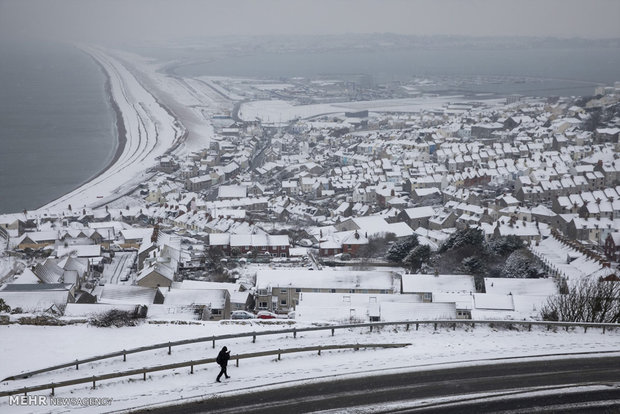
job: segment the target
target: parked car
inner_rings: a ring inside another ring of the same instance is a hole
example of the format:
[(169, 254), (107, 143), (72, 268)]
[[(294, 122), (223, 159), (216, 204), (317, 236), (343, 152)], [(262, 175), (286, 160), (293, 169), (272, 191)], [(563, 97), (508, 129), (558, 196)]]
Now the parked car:
[(278, 316), (274, 313), (269, 311), (259, 311), (257, 314), (257, 318), (260, 319), (276, 319), (277, 317)]
[(231, 319), (253, 319), (256, 317), (253, 313), (241, 310), (236, 310), (231, 313)]

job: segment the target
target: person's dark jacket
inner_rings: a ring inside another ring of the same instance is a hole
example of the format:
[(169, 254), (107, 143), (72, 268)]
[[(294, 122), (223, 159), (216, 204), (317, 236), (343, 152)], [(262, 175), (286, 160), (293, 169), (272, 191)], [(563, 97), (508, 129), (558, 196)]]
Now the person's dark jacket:
[(228, 361), (230, 358), (230, 351), (227, 351), (227, 347), (223, 347), (221, 351), (219, 353), (216, 359), (216, 362), (221, 366), (227, 366)]

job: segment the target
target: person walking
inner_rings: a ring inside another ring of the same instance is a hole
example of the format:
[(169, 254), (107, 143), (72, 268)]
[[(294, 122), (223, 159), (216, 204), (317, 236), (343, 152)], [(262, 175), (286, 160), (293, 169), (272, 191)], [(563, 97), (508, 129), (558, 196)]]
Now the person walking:
[(227, 365), (228, 361), (230, 358), (230, 351), (228, 351), (226, 346), (224, 346), (219, 353), (216, 359), (217, 364), (221, 366), (221, 370), (216, 379), (216, 382), (221, 382), (220, 379), (222, 375), (225, 375), (226, 380), (227, 379), (231, 377), (227, 374)]

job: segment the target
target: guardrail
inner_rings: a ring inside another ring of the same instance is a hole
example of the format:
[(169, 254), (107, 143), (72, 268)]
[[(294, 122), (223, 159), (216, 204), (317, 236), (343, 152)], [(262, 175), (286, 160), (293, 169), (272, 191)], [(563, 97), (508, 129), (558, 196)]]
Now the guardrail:
[[(51, 389), (51, 395), (54, 395), (56, 388), (82, 384), (92, 382), (94, 390), (97, 382), (104, 380), (136, 375), (142, 375), (145, 382), (146, 380), (146, 374), (149, 373), (186, 367), (190, 367), (190, 374), (194, 374), (194, 367), (198, 365), (210, 364), (216, 362), (216, 358), (207, 358), (205, 359), (195, 360), (157, 366), (148, 367), (113, 373), (80, 378), (53, 383), (48, 383), (30, 387), (24, 387), (20, 389), (0, 392), (0, 397), (9, 396), (19, 394), (44, 390)], [(399, 348), (411, 345), (410, 343), (401, 343), (397, 344), (355, 344), (331, 345), (282, 349), (233, 355), (229, 358), (236, 361), (236, 366), (239, 366), (239, 360), (265, 356), (277, 355), (279, 361), (282, 354), (286, 354), (303, 352), (318, 351), (318, 356), (323, 351), (338, 349), (351, 349), (358, 350), (362, 348)]]
[(387, 326), (404, 325), (408, 331), (413, 324), (418, 331), (420, 325), (434, 325), (435, 330), (440, 326), (450, 326), (455, 330), (457, 325), (465, 325), (473, 327), (477, 324), (484, 325), (512, 326), (517, 325), (526, 326), (530, 332), (533, 326), (546, 326), (548, 331), (553, 327), (564, 327), (567, 331), (571, 327), (582, 327), (585, 333), (588, 328), (601, 328), (604, 334), (606, 330), (620, 328), (620, 324), (606, 323), (596, 323), (533, 321), (485, 320), (451, 319), (447, 320), (430, 320), (362, 323), (358, 324), (336, 325), (321, 326), (317, 327), (297, 328), (259, 332), (249, 332), (238, 334), (229, 334), (167, 342), (125, 350), (83, 359), (33, 371), (22, 373), (3, 379), (4, 381), (27, 378), (34, 375), (74, 366), (77, 370), (81, 364), (122, 356), (125, 362), (127, 355), (160, 349), (168, 348), (168, 354), (171, 354), (173, 346), (179, 346), (205, 342), (212, 342), (212, 347), (215, 348), (216, 341), (247, 337), (253, 337), (253, 344), (258, 336), (285, 334), (293, 334), (293, 338), (299, 333), (315, 331), (330, 330), (332, 337), (337, 329), (369, 328), (371, 332), (375, 327), (379, 328)]

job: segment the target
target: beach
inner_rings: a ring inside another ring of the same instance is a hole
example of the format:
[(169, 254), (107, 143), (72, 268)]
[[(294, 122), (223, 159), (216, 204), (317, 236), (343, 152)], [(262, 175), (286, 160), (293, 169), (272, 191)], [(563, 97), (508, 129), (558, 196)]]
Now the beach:
[(116, 118), (117, 145), (114, 157), (105, 169), (88, 181), (69, 193), (41, 207), (38, 211), (65, 209), (70, 205), (74, 208), (95, 207), (103, 205), (131, 192), (141, 183), (149, 179), (154, 174), (147, 172), (158, 164), (158, 158), (178, 148), (187, 136), (187, 130), (170, 109), (165, 107), (153, 96), (121, 61), (102, 49), (88, 46), (79, 46), (82, 50), (93, 58), (101, 68), (106, 77), (106, 91)]

